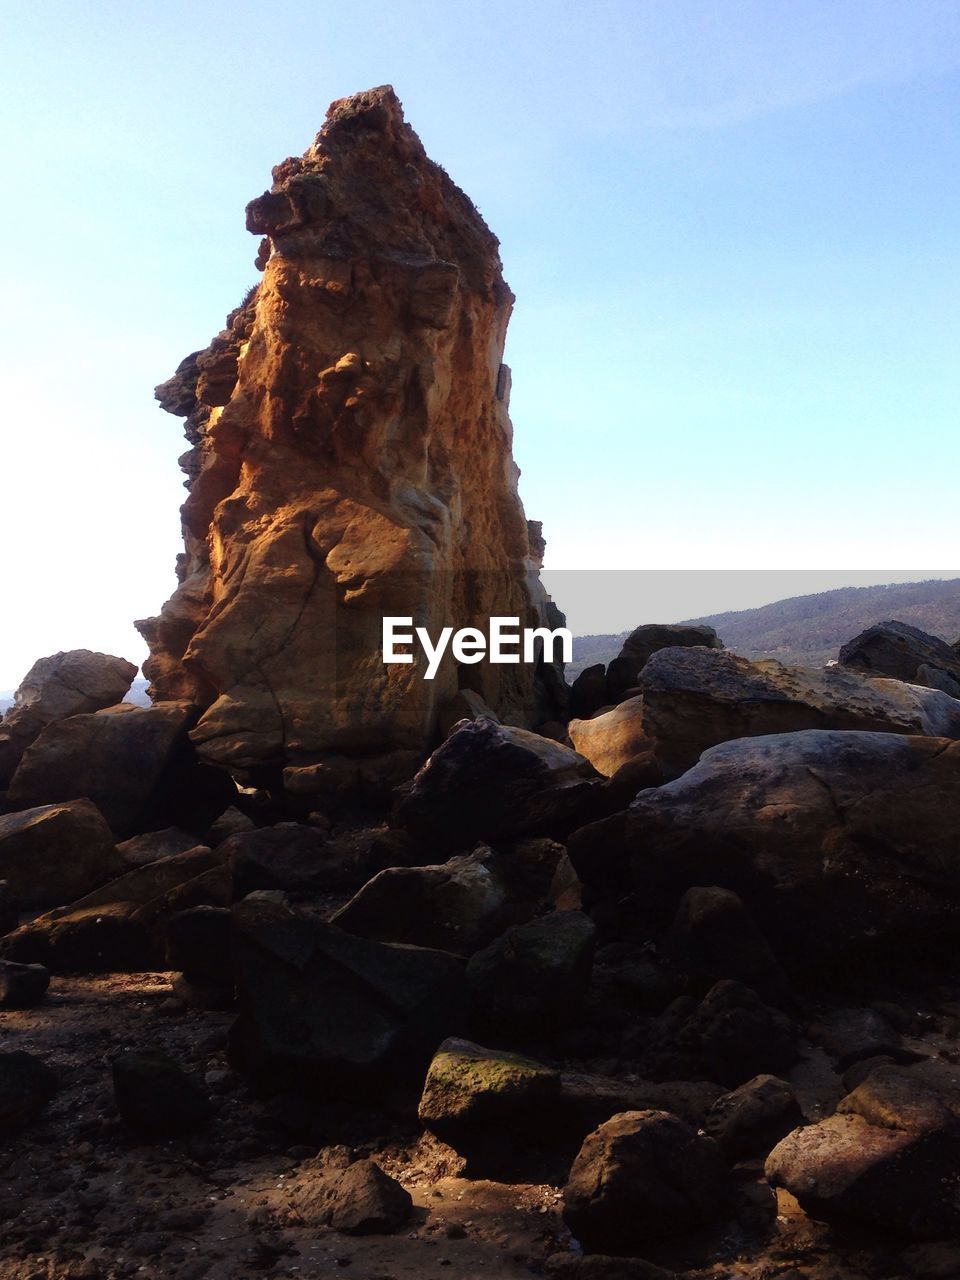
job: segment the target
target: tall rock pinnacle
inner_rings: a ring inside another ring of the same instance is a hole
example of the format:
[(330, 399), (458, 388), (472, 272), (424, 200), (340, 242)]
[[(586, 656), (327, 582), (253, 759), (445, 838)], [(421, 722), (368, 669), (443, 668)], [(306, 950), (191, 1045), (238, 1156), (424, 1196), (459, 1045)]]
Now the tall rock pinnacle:
[(458, 665), (449, 654), (434, 681), (424, 680), (424, 665), (383, 665), (381, 649), (383, 616), (410, 616), (435, 637), (443, 626), (487, 628), (491, 615), (518, 616), (523, 627), (561, 621), (539, 584), (540, 526), (528, 525), (518, 494), (508, 407), (509, 371), (500, 363), (513, 297), (502, 276), (497, 242), (468, 198), (426, 154), (389, 86), (335, 102), (312, 147), (275, 167), (273, 187), (247, 207), (247, 228), (263, 237), (258, 260), (264, 278), (207, 349), (188, 357), (156, 394), (165, 410), (186, 417), (188, 497), (182, 510), (185, 551), (178, 561), (179, 587), (158, 616), (138, 624), (152, 651), (145, 668), (156, 700), (189, 699), (205, 709), (193, 736), (202, 757), (254, 778), (281, 770), (288, 790), (311, 793), (363, 779), (400, 779), (435, 741), (439, 708), (460, 687), (475, 689), (500, 715), (522, 726), (542, 719), (543, 670), (529, 665)]

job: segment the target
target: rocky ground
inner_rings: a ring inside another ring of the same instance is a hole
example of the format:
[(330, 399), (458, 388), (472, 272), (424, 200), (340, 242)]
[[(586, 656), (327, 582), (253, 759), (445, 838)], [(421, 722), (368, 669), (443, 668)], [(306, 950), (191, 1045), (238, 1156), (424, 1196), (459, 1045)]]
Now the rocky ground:
[[(8, 1142), (0, 1159), (0, 1275), (11, 1280), (200, 1277), (222, 1280), (270, 1275), (310, 1278), (346, 1273), (360, 1280), (565, 1274), (564, 1263), (580, 1256), (562, 1217), (562, 1185), (450, 1177), (448, 1151), (423, 1139), (415, 1115), (388, 1116), (374, 1108), (340, 1109), (324, 1118), (332, 1141), (325, 1146), (288, 1107), (254, 1097), (226, 1060), (226, 1035), (233, 1014), (185, 1009), (171, 993), (171, 973), (55, 977), (44, 1003), (33, 1009), (0, 1013), (4, 1050), (22, 1049), (40, 1056), (57, 1071), (63, 1087), (31, 1130)], [(945, 1242), (912, 1244), (874, 1229), (840, 1230), (809, 1219), (782, 1188), (769, 1204), (756, 1194), (736, 1218), (647, 1251), (659, 1266), (690, 1277), (736, 1277), (742, 1280), (888, 1280), (895, 1277), (952, 1278), (960, 1267), (960, 1247)], [(328, 1150), (345, 1146), (373, 1158), (411, 1193), (414, 1212), (397, 1234), (354, 1236), (301, 1223), (292, 1202)], [(214, 1106), (210, 1122), (188, 1137), (143, 1141), (118, 1118), (111, 1081), (110, 1058), (131, 1048), (163, 1050), (195, 1075)], [(900, 1042), (900, 1053), (946, 1066), (959, 1081), (960, 989), (943, 989), (938, 1012), (915, 1013), (917, 991), (903, 993), (905, 1016), (923, 1032)], [(825, 1053), (809, 1048), (790, 1075), (809, 1119), (831, 1112), (843, 1087)], [(610, 1277), (659, 1274), (627, 1270), (627, 1259), (578, 1274)], [(756, 1188), (762, 1162), (745, 1160), (737, 1168), (745, 1186)], [(847, 1015), (846, 1032), (857, 1035), (854, 1016)]]

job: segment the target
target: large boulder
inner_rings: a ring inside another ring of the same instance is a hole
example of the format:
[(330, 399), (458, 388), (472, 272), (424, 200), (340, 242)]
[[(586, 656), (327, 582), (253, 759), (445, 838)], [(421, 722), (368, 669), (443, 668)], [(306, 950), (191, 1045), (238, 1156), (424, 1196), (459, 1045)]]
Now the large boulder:
[(0, 788), (7, 786), (24, 752), (49, 723), (78, 714), (92, 712), (115, 705), (124, 697), (137, 671), (136, 666), (122, 658), (82, 649), (56, 653), (35, 662), (15, 693), (13, 705), (0, 720)]
[(463, 1023), (465, 999), (462, 961), (443, 951), (381, 943), (350, 935), (335, 927), (296, 915), (284, 906), (255, 893), (234, 907), (234, 950), (239, 1012), (231, 1039), (233, 1058), (262, 1091), (330, 1091), (347, 1096), (420, 1079), (435, 1046)]
[(948, 680), (947, 691), (952, 692), (952, 684), (960, 684), (960, 655), (956, 647), (911, 625), (897, 621), (888, 621), (870, 627), (840, 648), (838, 662), (842, 666), (874, 676), (887, 676), (902, 681), (924, 685), (934, 688), (944, 688), (944, 680)]
[(606, 674), (606, 702), (619, 703), (629, 691), (638, 687), (640, 673), (653, 655), (664, 648), (687, 647), (722, 649), (723, 645), (712, 627), (696, 624), (646, 624), (636, 628), (625, 640), (618, 656), (609, 664)]
[(240, 898), (253, 891), (277, 889), (292, 892), (319, 892), (354, 887), (365, 879), (355, 857), (340, 852), (324, 832), (305, 824), (285, 822), (271, 827), (243, 831), (228, 837), (217, 848), (230, 864), (236, 896)]
[(439, 866), (386, 868), (374, 877), (333, 917), (333, 923), (355, 935), (390, 942), (432, 947), (468, 955), (486, 944), (510, 923), (512, 904), (501, 858), (484, 845), (469, 855), (458, 856)]
[(611, 1118), (587, 1137), (573, 1165), (563, 1194), (565, 1222), (587, 1253), (640, 1254), (650, 1243), (706, 1224), (716, 1217), (722, 1205), (723, 1160), (717, 1145), (668, 1112), (648, 1110), (622, 1113)]
[(667, 953), (702, 991), (724, 978), (737, 980), (756, 990), (762, 997), (775, 1004), (791, 1001), (787, 979), (768, 942), (736, 894), (729, 890), (712, 886), (696, 886), (688, 890), (682, 898), (667, 941)]
[(513, 1130), (528, 1136), (556, 1112), (560, 1091), (560, 1074), (554, 1069), (520, 1054), (484, 1047), (463, 1039), (449, 1038), (440, 1045), (429, 1066), (418, 1110), (421, 1123), (444, 1142), (467, 1155), (488, 1155), (488, 1148), (502, 1145)]
[(587, 819), (596, 800), (597, 774), (583, 757), (559, 743), (524, 730), (481, 719), (461, 722), (427, 761), (397, 806), (397, 821), (418, 836), (447, 849), (468, 847), (478, 841), (496, 842), (533, 834), (556, 835)]
[(185, 545), (178, 590), (158, 616), (139, 624), (152, 652), (144, 668), (159, 698), (194, 700), (205, 709), (192, 735), (203, 758), (233, 768), (286, 767), (291, 784), (326, 786), (335, 777), (384, 780), (393, 758), (423, 757), (433, 740), (439, 708), (468, 683), (496, 713), (523, 725), (543, 721), (541, 664), (460, 663), (449, 650), (431, 680), (419, 644), (410, 664), (383, 662), (383, 619), (408, 616), (435, 640), (444, 626), (486, 628), (492, 616), (517, 617), (523, 626), (557, 624), (537, 573), (543, 547), (538, 526), (529, 527), (517, 493), (508, 410), (510, 374), (501, 361), (512, 296), (503, 279), (496, 240), (466, 196), (428, 159), (391, 88), (384, 86), (333, 104), (322, 130), (302, 158), (289, 158), (275, 169), (273, 188), (247, 206), (247, 226), (262, 242), (263, 281), (217, 339), (157, 391), (163, 408), (187, 417), (189, 494), (183, 510)]
[(861, 730), (960, 738), (960, 702), (943, 692), (889, 680), (877, 680), (837, 666), (826, 668), (792, 668), (772, 660), (753, 662), (729, 652), (706, 648), (667, 648), (655, 653), (643, 669), (638, 732), (656, 744), (656, 759), (667, 772), (677, 774), (694, 765), (705, 749), (732, 739), (808, 729)]
[(124, 703), (100, 712), (75, 716), (49, 724), (26, 751), (8, 788), (8, 805), (21, 808), (85, 798), (96, 804), (117, 836), (129, 836), (142, 829), (158, 807), (165, 782), (171, 783), (178, 752), (187, 751), (187, 731), (195, 716), (195, 709), (184, 703), (171, 703), (145, 708)]
[(633, 884), (641, 919), (651, 922), (668, 920), (680, 895), (692, 884), (716, 885), (738, 893), (786, 970), (799, 973), (867, 950), (873, 963), (882, 964), (897, 944), (924, 947), (954, 936), (960, 920), (960, 864), (955, 833), (960, 823), (960, 743), (945, 739), (864, 732), (810, 730), (727, 742), (706, 752), (697, 766), (672, 783), (640, 792), (628, 811), (575, 832), (568, 845), (571, 858), (584, 882)]
[(960, 1090), (943, 1088), (897, 1067), (880, 1067), (840, 1103), (836, 1114), (818, 1123), (792, 1132), (769, 1154), (764, 1171), (770, 1184), (789, 1190), (811, 1217), (829, 1221), (864, 1223), (876, 1229), (895, 1229), (917, 1237), (949, 1238), (960, 1232), (960, 1211), (955, 1188), (960, 1156)]
[(753, 990), (734, 980), (721, 980), (698, 1002), (681, 997), (661, 1015), (652, 1029), (643, 1060), (644, 1072), (660, 1080), (680, 1078), (714, 1080), (731, 1088), (739, 1086), (757, 1074), (784, 1071), (794, 1064), (797, 1057), (797, 1030), (789, 1018), (779, 1010), (765, 1004)]
[(568, 726), (568, 734), (575, 750), (587, 759), (599, 773), (611, 778), (620, 767), (653, 748), (654, 743), (647, 735), (644, 725), (643, 697), (639, 695), (625, 700), (609, 710), (595, 715), (588, 719), (572, 719)]
[(474, 1015), (482, 1024), (502, 1035), (525, 1035), (549, 1033), (577, 1021), (590, 980), (596, 929), (589, 917), (578, 911), (556, 911), (512, 928), (471, 957), (467, 967), (467, 980), (471, 995)]
[(75, 902), (29, 921), (2, 940), (3, 954), (19, 962), (44, 964), (55, 972), (136, 970), (162, 967), (166, 951), (166, 925), (173, 915), (199, 905), (223, 906), (230, 900), (230, 878), (219, 852), (200, 847), (131, 870)]
[(0, 816), (0, 878), (6, 881), (7, 891), (18, 907), (47, 907), (70, 902), (123, 870), (123, 864), (117, 853), (113, 835), (99, 810), (89, 800), (82, 800), (46, 805)]

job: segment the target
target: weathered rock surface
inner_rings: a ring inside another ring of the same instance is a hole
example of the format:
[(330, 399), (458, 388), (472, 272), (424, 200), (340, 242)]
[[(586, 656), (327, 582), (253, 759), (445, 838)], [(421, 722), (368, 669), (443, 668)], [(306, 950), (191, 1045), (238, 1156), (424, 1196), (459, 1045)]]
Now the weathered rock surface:
[(723, 979), (737, 980), (757, 991), (764, 999), (778, 1005), (791, 997), (786, 977), (769, 944), (737, 895), (731, 891), (712, 886), (688, 889), (682, 898), (667, 941), (668, 952), (672, 959), (686, 971), (696, 986), (703, 990)]
[(628, 871), (648, 918), (667, 915), (690, 884), (715, 884), (738, 893), (789, 974), (867, 947), (879, 963), (895, 942), (929, 946), (936, 938), (950, 936), (957, 926), (960, 867), (954, 834), (960, 821), (960, 744), (951, 740), (877, 733), (811, 730), (728, 742), (706, 752), (698, 765), (672, 783), (639, 793), (628, 812), (585, 827), (571, 836), (568, 850), (582, 880), (598, 885)]
[(186, 747), (186, 733), (195, 711), (186, 703), (171, 703), (149, 708), (125, 704), (92, 714), (78, 715), (49, 724), (25, 753), (8, 788), (7, 801), (11, 807), (24, 808), (85, 798), (96, 804), (117, 836), (131, 836), (148, 817), (179, 748)]
[(757, 1076), (716, 1100), (707, 1113), (703, 1126), (708, 1135), (716, 1140), (728, 1159), (735, 1160), (767, 1152), (801, 1122), (801, 1115), (794, 1090), (788, 1082), (772, 1075), (767, 1074)]
[(169, 827), (157, 831), (147, 832), (124, 841), (117, 845), (117, 853), (128, 868), (134, 868), (148, 865), (162, 858), (185, 852), (196, 847), (200, 842), (195, 835), (176, 827)]
[(257, 890), (282, 889), (286, 891), (320, 891), (354, 886), (365, 878), (353, 857), (340, 855), (323, 832), (304, 824), (281, 823), (276, 826), (243, 832), (230, 836), (218, 846), (218, 852), (229, 861), (237, 899)]
[(385, 1082), (396, 1084), (421, 1076), (437, 1043), (461, 1025), (465, 999), (462, 961), (442, 951), (373, 942), (295, 915), (281, 905), (254, 894), (234, 907), (235, 968), (240, 1013), (232, 1033), (233, 1057), (263, 1090), (334, 1091), (350, 1097)]
[(397, 821), (422, 839), (435, 841), (438, 848), (463, 848), (479, 841), (494, 843), (534, 834), (554, 835), (585, 819), (596, 799), (597, 776), (591, 765), (580, 755), (557, 742), (529, 732), (482, 719), (461, 722), (426, 762), (397, 806)]
[(2, 941), (4, 955), (19, 962), (44, 964), (55, 972), (134, 970), (161, 967), (166, 950), (166, 922), (176, 913), (198, 905), (223, 906), (230, 900), (230, 877), (219, 852), (200, 847), (131, 870), (68, 906), (51, 911), (21, 926)]
[(398, 1230), (411, 1215), (413, 1200), (407, 1191), (370, 1159), (351, 1160), (335, 1148), (330, 1151), (328, 1159), (315, 1161), (321, 1168), (312, 1169), (296, 1184), (290, 1199), (290, 1213), (295, 1221), (311, 1227), (329, 1227), (346, 1235), (388, 1234)]
[(765, 1004), (753, 990), (736, 981), (722, 980), (715, 985), (699, 1003), (688, 998), (680, 998), (661, 1015), (651, 1032), (644, 1059), (644, 1071), (656, 1079), (696, 1079), (715, 1080), (732, 1089), (758, 1074), (778, 1072), (789, 1068), (797, 1058), (797, 1031), (791, 1020), (779, 1010)]
[(564, 1193), (564, 1219), (587, 1253), (639, 1254), (651, 1242), (706, 1223), (716, 1216), (720, 1207), (723, 1163), (718, 1146), (670, 1114), (662, 1111), (640, 1111), (617, 1114), (587, 1137), (572, 1167)]
[(673, 774), (691, 767), (708, 747), (737, 738), (810, 729), (858, 730), (960, 738), (960, 702), (941, 691), (925, 689), (896, 680), (874, 679), (843, 668), (791, 668), (774, 661), (752, 662), (729, 652), (700, 647), (663, 649), (653, 655), (643, 670), (639, 725), (634, 717), (635, 731), (655, 743), (657, 760)]
[(115, 705), (123, 698), (137, 672), (135, 665), (121, 658), (87, 650), (72, 650), (58, 653), (38, 660), (31, 668), (16, 692), (14, 704), (0, 720), (0, 789), (8, 784), (25, 750), (51, 722), (78, 714), (92, 712)]
[(372, 878), (333, 918), (333, 923), (352, 934), (382, 941), (424, 946), (470, 955), (500, 933), (511, 920), (510, 894), (501, 859), (488, 848), (482, 846), (473, 853), (452, 858), (440, 866), (388, 868)]
[(419, 1106), (420, 1122), (443, 1141), (468, 1152), (489, 1137), (490, 1130), (502, 1132), (518, 1127), (527, 1132), (541, 1122), (551, 1107), (555, 1109), (560, 1093), (560, 1076), (557, 1071), (523, 1055), (487, 1048), (462, 1039), (450, 1038), (442, 1043), (431, 1061)]
[(687, 647), (722, 649), (723, 645), (713, 628), (701, 625), (661, 624), (646, 624), (635, 629), (624, 642), (619, 656), (610, 663), (606, 673), (606, 702), (619, 703), (630, 689), (640, 685), (640, 673), (653, 655), (664, 648)]
[(772, 1185), (787, 1188), (812, 1217), (833, 1221), (852, 1220), (921, 1237), (946, 1238), (960, 1231), (960, 1212), (955, 1189), (960, 1150), (960, 1090), (947, 1091), (895, 1067), (880, 1068), (839, 1104), (838, 1113), (817, 1124), (796, 1130), (780, 1142), (766, 1160), (765, 1173)]
[(422, 654), (410, 665), (382, 663), (382, 617), (411, 616), (435, 638), (443, 625), (486, 627), (491, 615), (518, 617), (523, 626), (559, 619), (538, 582), (542, 538), (527, 522), (517, 493), (507, 406), (509, 375), (501, 361), (512, 297), (502, 277), (496, 241), (466, 196), (426, 156), (389, 86), (334, 103), (323, 129), (307, 152), (275, 167), (273, 188), (248, 206), (247, 226), (262, 237), (263, 282), (209, 349), (186, 361), (157, 394), (164, 408), (187, 417), (189, 495), (183, 511), (186, 550), (179, 567), (180, 587), (158, 617), (139, 624), (153, 654), (145, 667), (157, 698), (194, 701), (205, 710), (192, 734), (202, 758), (236, 768), (314, 769), (321, 790), (327, 769), (376, 779), (393, 774), (398, 756), (408, 778), (431, 740), (440, 706), (465, 683), (501, 715), (521, 725), (544, 720), (533, 664), (459, 666), (448, 654), (435, 680), (425, 681)]
[(527, 923), (515, 926), (472, 956), (467, 967), (467, 980), (471, 995), (474, 1015), (487, 1027), (495, 1028), (499, 1033), (524, 1036), (550, 1032), (575, 1022), (581, 1011), (590, 977), (596, 929), (589, 917), (578, 911), (555, 911)]
[(906, 682), (943, 688), (937, 681), (944, 677), (953, 682), (960, 682), (960, 656), (956, 647), (911, 625), (897, 621), (888, 621), (869, 628), (841, 648), (838, 659), (839, 665), (872, 675), (887, 676)]
[(123, 865), (116, 851), (113, 835), (99, 810), (86, 799), (47, 805), (0, 816), (0, 873), (13, 900), (22, 907), (40, 907), (58, 905), (71, 901), (122, 870)]
[(575, 750), (589, 761), (603, 775), (611, 778), (621, 766), (653, 748), (654, 742), (647, 736), (644, 724), (643, 699), (641, 695), (624, 700), (610, 710), (596, 715), (589, 719), (572, 719), (568, 726), (568, 734)]

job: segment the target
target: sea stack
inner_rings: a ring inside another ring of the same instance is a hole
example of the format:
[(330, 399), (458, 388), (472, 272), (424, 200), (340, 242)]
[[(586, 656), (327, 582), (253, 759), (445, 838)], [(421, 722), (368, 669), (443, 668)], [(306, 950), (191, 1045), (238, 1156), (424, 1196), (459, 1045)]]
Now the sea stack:
[(272, 188), (247, 206), (247, 229), (262, 238), (257, 263), (264, 276), (209, 347), (188, 357), (156, 393), (163, 409), (186, 418), (188, 497), (182, 509), (185, 550), (178, 560), (178, 588), (157, 617), (137, 623), (152, 652), (145, 666), (155, 700), (189, 700), (204, 709), (192, 736), (201, 757), (255, 781), (282, 776), (286, 791), (308, 795), (407, 778), (436, 740), (441, 709), (461, 688), (473, 690), (503, 719), (524, 727), (549, 719), (556, 673), (542, 665), (459, 664), (448, 654), (434, 680), (424, 680), (424, 663), (384, 665), (381, 647), (384, 616), (408, 616), (435, 636), (444, 626), (487, 628), (491, 616), (518, 617), (521, 627), (563, 623), (538, 580), (543, 548), (539, 525), (527, 521), (519, 498), (508, 407), (510, 375), (501, 358), (514, 296), (503, 279), (497, 241), (467, 196), (428, 158), (391, 87), (385, 86), (334, 103), (312, 147), (274, 168)]

